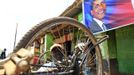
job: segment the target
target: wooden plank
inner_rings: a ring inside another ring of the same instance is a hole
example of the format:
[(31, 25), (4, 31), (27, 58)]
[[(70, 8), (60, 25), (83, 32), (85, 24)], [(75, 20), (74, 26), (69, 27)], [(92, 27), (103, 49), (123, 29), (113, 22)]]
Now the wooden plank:
[(4, 67), (6, 71), (6, 75), (15, 75), (16, 71), (16, 67), (17, 68), (15, 64), (10, 60), (8, 61), (4, 64)]
[(26, 49), (22, 48), (16, 53), (16, 54), (20, 56), (20, 57), (24, 57), (27, 56), (30, 51)]
[(5, 69), (0, 69), (0, 75), (4, 75)]

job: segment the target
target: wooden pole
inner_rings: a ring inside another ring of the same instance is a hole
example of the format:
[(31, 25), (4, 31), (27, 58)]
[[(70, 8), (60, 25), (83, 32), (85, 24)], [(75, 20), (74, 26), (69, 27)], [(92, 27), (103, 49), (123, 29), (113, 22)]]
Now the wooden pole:
[(15, 48), (16, 43), (17, 31), (18, 27), (18, 23), (16, 23), (16, 28), (15, 33), (14, 42), (13, 51)]

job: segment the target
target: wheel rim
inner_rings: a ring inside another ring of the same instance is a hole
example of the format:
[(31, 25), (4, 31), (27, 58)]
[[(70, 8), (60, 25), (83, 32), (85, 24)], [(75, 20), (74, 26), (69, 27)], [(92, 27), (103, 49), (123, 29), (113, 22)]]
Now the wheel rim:
[[(15, 52), (21, 48), (28, 48), (32, 46), (33, 42), (41, 36), (44, 36), (49, 34), (50, 35), (53, 37), (53, 41), (50, 42), (53, 43), (59, 43), (63, 46), (65, 53), (64, 57), (67, 59), (69, 59), (69, 57), (68, 56), (73, 54), (74, 53), (76, 49), (75, 48), (78, 44), (82, 43), (85, 44), (91, 42), (92, 45), (96, 44), (97, 41), (96, 40), (92, 33), (87, 28), (86, 29), (84, 25), (71, 18), (65, 17), (56, 17), (58, 18), (54, 18), (46, 20), (42, 22), (30, 30), (22, 39), (18, 44), (14, 50), (14, 52)], [(89, 62), (90, 62), (94, 60), (95, 65), (96, 75), (102, 75), (102, 70), (103, 72), (102, 65), (102, 58), (99, 46), (96, 46), (95, 49), (95, 51), (92, 57), (89, 56), (88, 58), (87, 58)], [(72, 51), (70, 52), (71, 53), (67, 52), (67, 45), (64, 45), (65, 40), (66, 41), (70, 41), (71, 42), (71, 46), (69, 51)], [(79, 46), (79, 48), (83, 48), (83, 46)], [(89, 55), (91, 55), (92, 51), (90, 51)], [(71, 64), (70, 65), (66, 64), (66, 66), (70, 66)], [(87, 48), (90, 49), (90, 47)], [(93, 60), (92, 59), (90, 58), (93, 58)], [(85, 61), (84, 63), (86, 63)]]

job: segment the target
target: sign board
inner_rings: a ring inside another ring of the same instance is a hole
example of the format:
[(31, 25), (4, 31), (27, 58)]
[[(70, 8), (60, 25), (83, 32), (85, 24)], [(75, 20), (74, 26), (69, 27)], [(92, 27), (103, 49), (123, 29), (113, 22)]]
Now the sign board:
[(134, 0), (84, 0), (83, 3), (83, 19), (84, 25), (88, 28), (94, 33), (104, 32), (107, 31), (121, 27), (129, 25), (134, 24)]

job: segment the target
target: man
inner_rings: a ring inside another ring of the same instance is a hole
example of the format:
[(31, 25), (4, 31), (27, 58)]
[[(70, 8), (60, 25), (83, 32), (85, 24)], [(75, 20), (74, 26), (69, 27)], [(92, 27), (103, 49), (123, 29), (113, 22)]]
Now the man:
[(5, 47), (1, 54), (1, 59), (5, 59), (6, 57), (6, 49)]
[(94, 33), (96, 32), (105, 31), (110, 28), (110, 26), (104, 25), (103, 21), (102, 21), (105, 15), (106, 11), (106, 5), (104, 0), (92, 0), (91, 3), (91, 11), (90, 12), (93, 18), (90, 26), (90, 30)]

